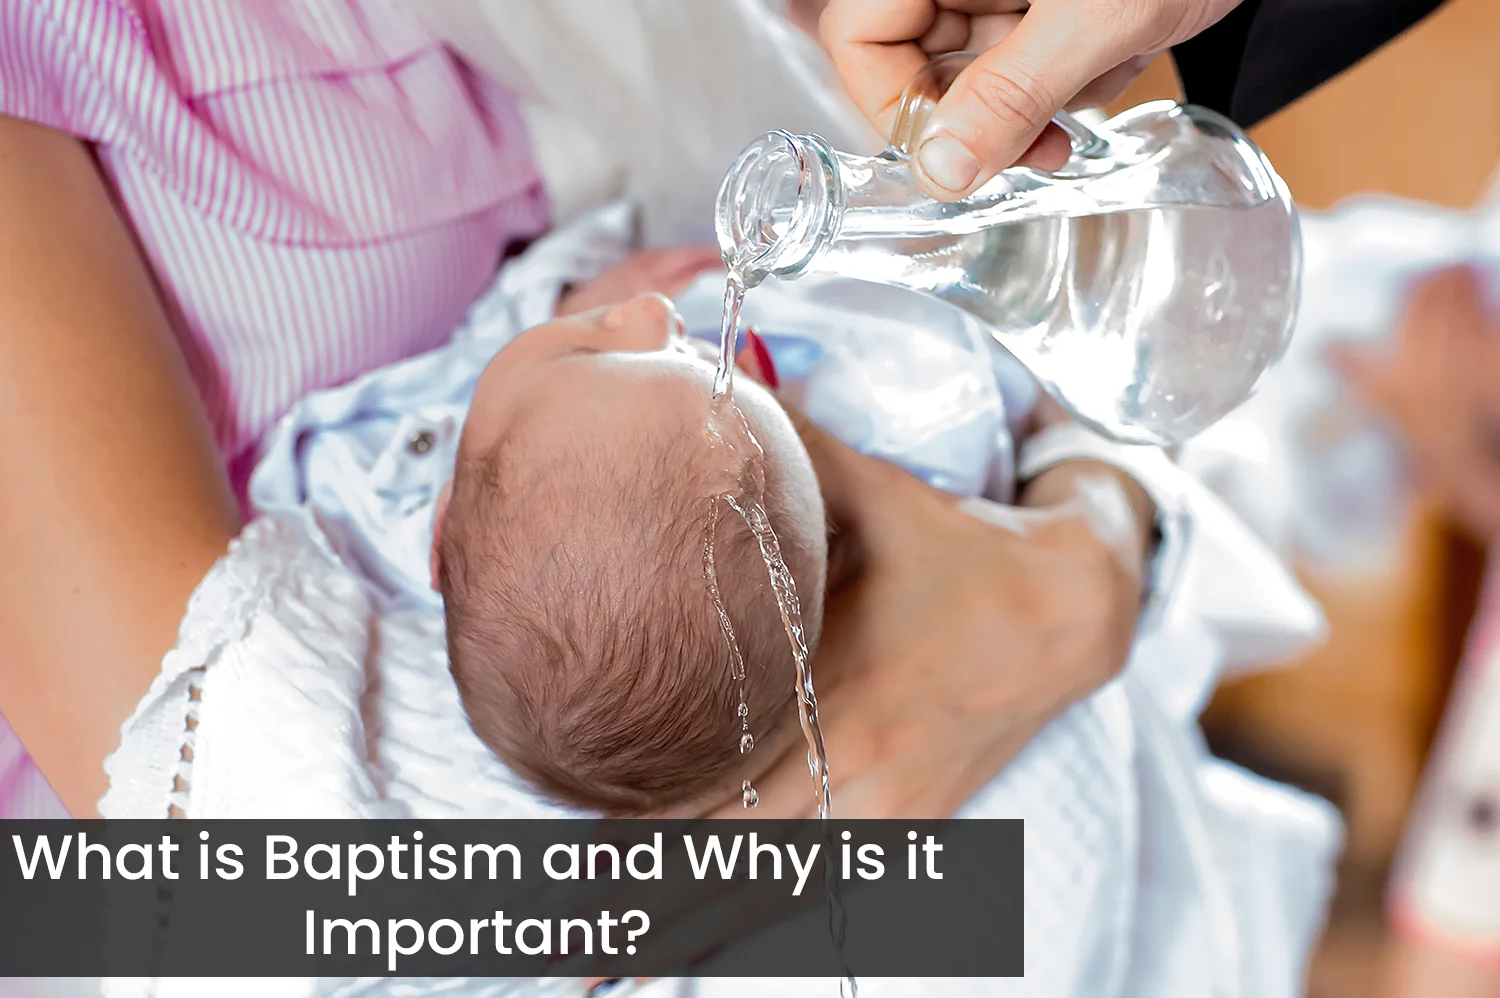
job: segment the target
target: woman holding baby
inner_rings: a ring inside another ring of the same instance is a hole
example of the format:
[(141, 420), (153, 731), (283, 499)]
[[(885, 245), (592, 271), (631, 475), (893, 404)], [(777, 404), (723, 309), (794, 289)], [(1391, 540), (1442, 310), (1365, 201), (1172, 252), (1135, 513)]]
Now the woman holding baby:
[[(549, 208), (513, 95), (454, 58), (404, 6), (361, 0), (269, 4), (172, 0), (0, 0), (0, 423), (10, 444), (0, 455), (1, 708), (47, 780), (19, 761), (16, 738), (0, 735), (0, 816), (56, 813), (49, 785), (72, 815), (90, 816), (107, 782), (101, 763), (171, 647), (190, 595), (242, 526), (245, 480), (258, 438), (299, 396), (441, 344), (494, 274), (498, 262), (546, 229)], [(851, 817), (951, 814), (1057, 713), (1107, 680), (1125, 659), (1138, 609), (1151, 512), (1143, 493), (1121, 472), (1085, 461), (1058, 465), (1026, 485), (1023, 505), (1064, 507), (1082, 476), (1111, 482), (1133, 511), (1131, 541), (1105, 543), (1084, 511), (1061, 512), (1022, 536), (976, 520), (942, 495), (809, 429), (806, 441), (837, 528), (855, 539), (847, 584), (831, 595), (819, 671), (838, 679), (820, 690), (840, 812)], [(825, 40), (853, 95), (875, 123), (929, 53), (971, 47), (990, 53), (964, 74), (918, 157), (934, 193), (951, 200), (1019, 158), (1048, 166), (1060, 151), (1045, 122), (1062, 104), (1110, 99), (1149, 56), (1225, 18), (1229, 46), (1245, 46), (1249, 22), (1276, 14), (1273, 1), (1169, 0), (1124, 6), (1087, 0), (832, 0), (823, 16)], [(650, 291), (672, 293), (718, 259), (710, 248), (651, 252), (566, 294), (558, 310), (582, 311)], [(761, 814), (795, 815), (811, 809), (796, 752), (760, 784)]]

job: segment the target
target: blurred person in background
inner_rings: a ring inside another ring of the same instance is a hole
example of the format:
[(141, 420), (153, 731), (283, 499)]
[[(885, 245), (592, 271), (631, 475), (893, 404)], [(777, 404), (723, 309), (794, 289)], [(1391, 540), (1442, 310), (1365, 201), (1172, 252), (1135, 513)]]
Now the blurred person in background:
[(1388, 913), (1394, 936), (1386, 978), (1391, 998), (1439, 995), (1448, 998), (1492, 998), (1500, 995), (1500, 560), (1493, 557), (1500, 532), (1500, 317), (1487, 301), (1483, 275), (1464, 266), (1437, 272), (1418, 283), (1392, 344), (1380, 350), (1339, 350), (1335, 359), (1365, 402), (1389, 420), (1404, 439), (1418, 482), (1465, 531), (1490, 545), (1491, 557), (1460, 671), (1388, 891)]

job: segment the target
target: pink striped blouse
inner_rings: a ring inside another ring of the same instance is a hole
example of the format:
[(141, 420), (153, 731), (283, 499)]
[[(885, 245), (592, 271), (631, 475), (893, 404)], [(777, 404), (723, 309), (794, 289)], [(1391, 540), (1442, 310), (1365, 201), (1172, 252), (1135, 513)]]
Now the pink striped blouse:
[[(536, 235), (546, 224), (546, 203), (513, 96), (460, 63), (404, 6), (381, 0), (0, 0), (0, 112), (67, 131), (91, 143), (150, 264), (236, 484), (242, 488), (256, 441), (297, 397), (440, 344), (493, 276), (508, 246)], [(10, 729), (0, 719), (0, 818), (36, 809), (35, 774), (21, 771)]]

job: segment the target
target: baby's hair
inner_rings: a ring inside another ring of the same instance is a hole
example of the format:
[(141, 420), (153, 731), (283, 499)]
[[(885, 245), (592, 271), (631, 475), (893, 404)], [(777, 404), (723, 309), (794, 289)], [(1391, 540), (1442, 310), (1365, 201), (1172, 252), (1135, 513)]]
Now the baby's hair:
[[(710, 601), (703, 568), (703, 545), (713, 489), (707, 450), (684, 440), (662, 440), (627, 460), (599, 442), (583, 442), (530, 462), (510, 459), (528, 428), (522, 420), (487, 452), (460, 459), (440, 547), (439, 582), (444, 595), (451, 669), (474, 731), (502, 760), (544, 794), (565, 803), (608, 814), (637, 814), (697, 800), (719, 788), (732, 794), (739, 755), (738, 685), (731, 673), (727, 645)], [(745, 663), (751, 727), (758, 740), (793, 717), (793, 663), (758, 547), (739, 516), (725, 507), (719, 520), (714, 555), (721, 590)], [(808, 578), (808, 555), (792, 546), (784, 554), (796, 579)], [(805, 611), (811, 640), (817, 638), (821, 607)], [(777, 523), (779, 498), (768, 488), (768, 514)]]

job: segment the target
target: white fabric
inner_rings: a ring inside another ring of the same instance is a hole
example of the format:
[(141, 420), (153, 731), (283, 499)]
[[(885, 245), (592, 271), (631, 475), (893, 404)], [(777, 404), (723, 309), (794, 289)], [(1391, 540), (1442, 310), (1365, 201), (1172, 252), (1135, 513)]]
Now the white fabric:
[[(1200, 626), (1216, 646), (1223, 666), (1230, 669), (1252, 668), (1291, 657), (1326, 635), (1327, 624), (1319, 606), (1290, 578), (1282, 562), (1216, 496), (1157, 449), (1116, 444), (1073, 424), (1060, 424), (1027, 440), (1021, 451), (1019, 474), (1023, 480), (1058, 462), (1078, 458), (1090, 458), (1122, 468), (1143, 485), (1161, 511), (1168, 549), (1162, 570), (1170, 576), (1156, 596), (1164, 630), (1179, 634)], [(1168, 701), (1189, 688), (1179, 676), (1159, 688), (1159, 695)], [(1178, 717), (1194, 717), (1204, 703), (1197, 696), (1179, 705)], [(1207, 694), (1218, 676), (1208, 676), (1196, 691), (1199, 696)]]
[(640, 203), (646, 242), (712, 241), (712, 199), (727, 166), (752, 138), (774, 128), (822, 134), (840, 149), (874, 152), (882, 143), (837, 89), (826, 85), (827, 61), (813, 41), (770, 12), (762, 0), (403, 0), (473, 64), (511, 87), (519, 96), (556, 221), (564, 222), (618, 197)]
[[(199, 588), (161, 675), (123, 731), (101, 813), (109, 817), (160, 817), (175, 801), (193, 818), (268, 816), (530, 817), (559, 813), (520, 786), (469, 730), (446, 665), (441, 613), (425, 577), (433, 500), (447, 478), (472, 381), (499, 344), (552, 307), (561, 276), (599, 268), (629, 219), (612, 208), (543, 241), (511, 266), (450, 347), (309, 398), (279, 426), (252, 481), (252, 498), (268, 514), (252, 524)], [(1290, 578), (1253, 565), (1257, 587), (1283, 594), (1260, 605), (1259, 621), (1228, 613), (1213, 587), (1171, 588), (1165, 612), (1143, 633), (1124, 676), (1053, 721), (964, 811), (966, 815), (1025, 818), (1026, 978), (994, 981), (865, 981), (863, 994), (979, 994), (1132, 998), (1146, 993), (1273, 997), (1294, 995), (1327, 891), (1337, 823), (1328, 805), (1209, 760), (1192, 723), (1227, 646), (1298, 626), (1275, 615), (1302, 597)], [(287, 995), (577, 994), (569, 981), (288, 981), (249, 989)], [(1244, 579), (1246, 544), (1203, 545), (1224, 523), (1189, 511), (1177, 545), (1179, 565), (1218, 557), (1203, 573)], [(651, 994), (832, 994), (829, 981), (657, 981)], [(173, 794), (193, 684), (201, 690), (189, 793)], [(1086, 443), (1050, 437), (1028, 459), (1043, 463)], [(1138, 470), (1158, 497), (1176, 494), (1156, 481), (1147, 461)], [(190, 982), (164, 982), (160, 995), (194, 993)], [(114, 981), (111, 994), (138, 995), (140, 982)]]

